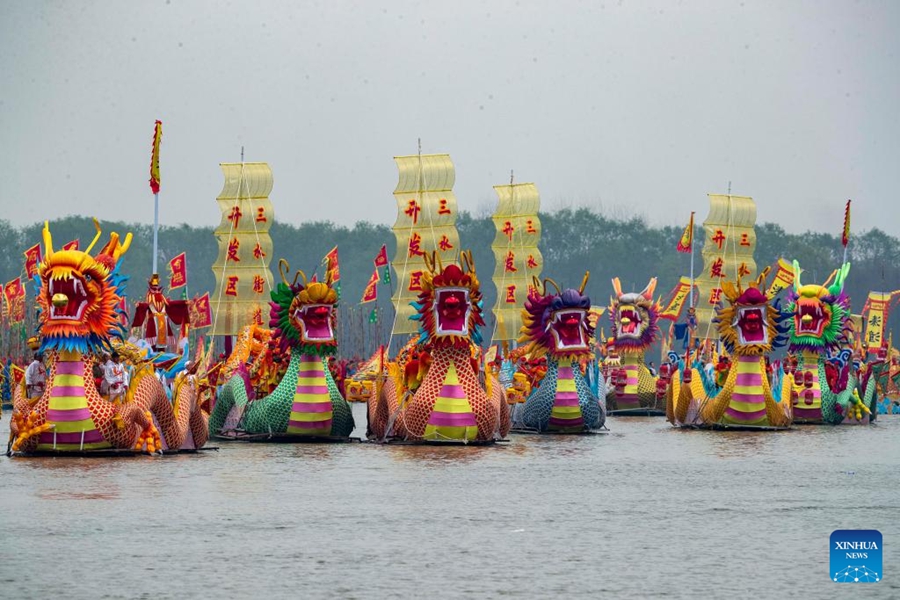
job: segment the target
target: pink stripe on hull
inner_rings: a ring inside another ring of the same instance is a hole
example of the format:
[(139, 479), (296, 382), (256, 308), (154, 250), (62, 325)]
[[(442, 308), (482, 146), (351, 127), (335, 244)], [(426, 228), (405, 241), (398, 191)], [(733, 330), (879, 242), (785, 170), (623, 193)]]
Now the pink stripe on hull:
[(442, 385), (439, 396), (445, 398), (450, 398), (455, 399), (466, 398), (465, 392), (461, 385)]
[(299, 377), (304, 378), (324, 377), (325, 375), (324, 370), (315, 370), (311, 371), (299, 371)]
[(563, 380), (569, 380), (573, 378), (573, 371), (572, 367), (558, 367), (558, 379)]
[(296, 389), (296, 393), (301, 394), (327, 394), (329, 393), (328, 389), (326, 385), (316, 386), (298, 385)]
[(794, 419), (806, 419), (821, 420), (822, 416), (821, 409), (816, 409), (800, 408), (795, 406), (793, 409), (793, 415)]
[(556, 417), (551, 417), (548, 422), (550, 426), (571, 427), (583, 426), (584, 422), (583, 418), (584, 417), (580, 416), (574, 419), (563, 419)]
[[(72, 432), (70, 433), (59, 433), (55, 436), (57, 444), (79, 444), (82, 440), (82, 432)], [(84, 431), (84, 444), (105, 441), (102, 435), (97, 429)], [(42, 444), (54, 444), (54, 435), (52, 431), (46, 431), (41, 433), (39, 442)]]
[(555, 399), (554, 406), (564, 407), (579, 406), (579, 401), (576, 393), (570, 392), (558, 392)]
[(732, 399), (733, 401), (759, 404), (764, 407), (764, 399), (761, 394), (747, 394), (736, 392), (732, 394)]
[(725, 412), (733, 419), (741, 421), (756, 421), (766, 416), (766, 412), (765, 408), (761, 410), (752, 412), (744, 412), (736, 410), (730, 407), (728, 407)]
[(64, 422), (84, 420), (91, 417), (90, 410), (86, 407), (81, 408), (64, 410), (52, 409), (48, 409), (46, 420), (49, 422)]
[(477, 426), (474, 413), (449, 413), (433, 411), (427, 424), (437, 426), (457, 426), (461, 427), (470, 426)]
[(55, 373), (59, 375), (84, 375), (84, 364), (80, 361), (61, 361), (57, 363)]
[(736, 380), (736, 385), (741, 386), (749, 386), (754, 387), (761, 386), (762, 382), (762, 378), (761, 373), (738, 373)]
[(85, 395), (83, 386), (53, 386), (51, 393), (51, 397), (82, 397)]
[(330, 430), (332, 422), (332, 418), (327, 420), (311, 422), (305, 422), (291, 420), (289, 423), (290, 428), (323, 430)]
[(332, 410), (332, 405), (330, 401), (324, 402), (294, 402), (292, 405), (292, 412), (301, 413), (324, 413)]

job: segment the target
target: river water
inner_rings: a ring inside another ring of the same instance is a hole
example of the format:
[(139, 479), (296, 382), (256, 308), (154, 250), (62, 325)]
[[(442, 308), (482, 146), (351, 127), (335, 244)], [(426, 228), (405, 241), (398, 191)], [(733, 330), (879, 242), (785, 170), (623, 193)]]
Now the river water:
[[(609, 434), (573, 437), (521, 435), (494, 447), (383, 446), (370, 444), (290, 445), (219, 443), (220, 451), (192, 455), (128, 458), (0, 458), (0, 595), (4, 598), (436, 598), (567, 598), (571, 597), (760, 598), (900, 597), (900, 416), (883, 416), (871, 427), (807, 427), (788, 432), (736, 433), (673, 430), (662, 418), (609, 418)], [(829, 581), (829, 536), (834, 529), (879, 529), (884, 537), (884, 580), (874, 584), (839, 584)], [(354, 405), (358, 425), (365, 423), (365, 406)], [(0, 425), (0, 435), (7, 439), (9, 412)]]

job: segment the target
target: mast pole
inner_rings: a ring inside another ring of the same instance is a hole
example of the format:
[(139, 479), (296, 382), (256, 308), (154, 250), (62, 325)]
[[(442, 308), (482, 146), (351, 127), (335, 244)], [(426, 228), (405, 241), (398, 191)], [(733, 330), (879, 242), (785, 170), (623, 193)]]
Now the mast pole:
[(153, 263), (152, 274), (158, 274), (158, 239), (159, 217), (159, 194), (158, 192), (154, 194), (154, 218), (153, 241)]

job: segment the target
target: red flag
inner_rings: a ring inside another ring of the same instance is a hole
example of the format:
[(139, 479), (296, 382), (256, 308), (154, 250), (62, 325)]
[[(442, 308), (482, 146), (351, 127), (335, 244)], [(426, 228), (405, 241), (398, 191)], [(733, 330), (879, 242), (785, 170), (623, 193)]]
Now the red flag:
[(162, 122), (156, 119), (155, 124), (152, 146), (150, 169), (150, 188), (154, 194), (158, 194), (160, 189), (161, 179), (159, 167), (159, 155), (162, 132)]
[(322, 262), (326, 267), (326, 281), (330, 281), (332, 283), (337, 283), (340, 279), (340, 272), (338, 258), (338, 248), (336, 245), (332, 250), (327, 253)]
[(171, 290), (186, 286), (187, 285), (186, 266), (186, 256), (184, 251), (169, 261), (169, 268), (171, 273), (169, 286)]
[(379, 275), (377, 269), (374, 269), (372, 275), (365, 288), (362, 298), (361, 303), (365, 303), (377, 300), (377, 288), (379, 281)]
[(69, 242), (62, 247), (63, 250), (79, 250), (79, 239), (75, 239)]
[(850, 230), (850, 211), (851, 201), (852, 200), (848, 199), (846, 204), (844, 220), (844, 224), (842, 236), (842, 246), (846, 248), (848, 244), (849, 240)]
[(5, 284), (3, 289), (3, 293), (6, 303), (8, 316), (10, 323), (16, 323), (24, 320), (25, 314), (25, 290), (21, 283), (21, 279), (18, 277)]
[(208, 292), (201, 296), (191, 301), (190, 308), (190, 323), (193, 328), (200, 328), (212, 326), (212, 317), (209, 296)]
[(24, 254), (26, 258), (25, 265), (25, 269), (28, 279), (32, 279), (37, 274), (38, 266), (42, 261), (42, 253), (40, 244), (37, 244), (27, 250), (26, 250)]
[(692, 210), (689, 223), (685, 229), (677, 245), (677, 251), (683, 253), (690, 253), (692, 250), (693, 233), (694, 223), (694, 213)]
[(386, 245), (382, 245), (378, 255), (374, 258), (374, 266), (377, 268), (387, 266), (388, 262), (388, 258), (387, 254)]

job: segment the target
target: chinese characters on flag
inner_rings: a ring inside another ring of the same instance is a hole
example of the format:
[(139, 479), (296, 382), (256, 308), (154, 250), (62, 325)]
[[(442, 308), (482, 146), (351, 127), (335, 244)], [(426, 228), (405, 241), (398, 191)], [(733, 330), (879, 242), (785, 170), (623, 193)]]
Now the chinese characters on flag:
[(379, 282), (379, 274), (377, 268), (375, 268), (364, 290), (361, 303), (365, 303), (377, 300), (377, 286)]
[(63, 250), (79, 250), (79, 239), (76, 238), (76, 239), (69, 242), (62, 247)]
[(24, 320), (25, 316), (25, 290), (20, 279), (18, 277), (5, 284), (3, 290), (3, 294), (10, 322), (15, 323)]
[(212, 318), (209, 295), (208, 292), (201, 296), (191, 301), (190, 306), (190, 322), (192, 327), (199, 328), (208, 327), (212, 325)]
[(186, 266), (186, 254), (183, 252), (176, 256), (169, 261), (169, 267), (171, 274), (169, 287), (173, 290), (187, 285)]
[(41, 244), (37, 244), (27, 250), (26, 250), (24, 254), (26, 258), (25, 263), (25, 269), (28, 279), (32, 279), (37, 273), (38, 267), (42, 261)]

